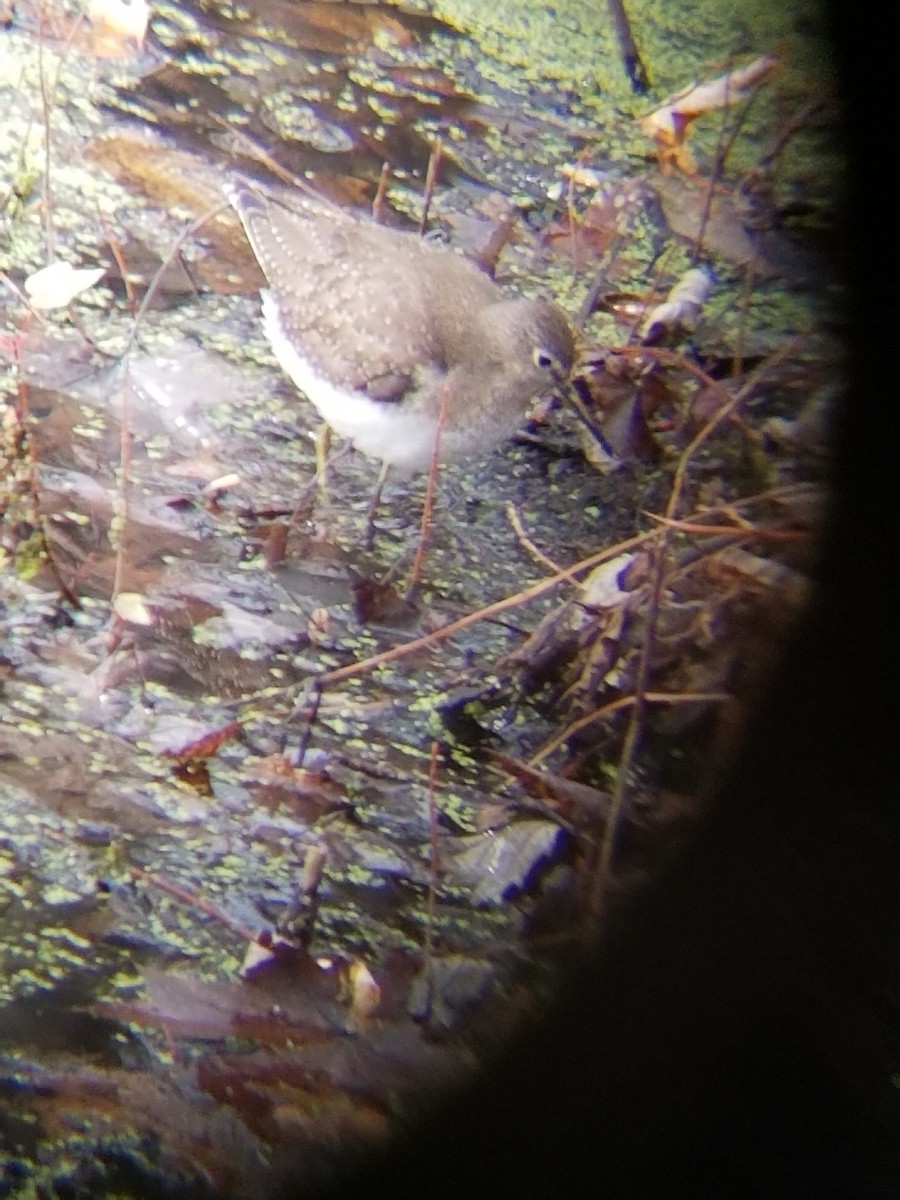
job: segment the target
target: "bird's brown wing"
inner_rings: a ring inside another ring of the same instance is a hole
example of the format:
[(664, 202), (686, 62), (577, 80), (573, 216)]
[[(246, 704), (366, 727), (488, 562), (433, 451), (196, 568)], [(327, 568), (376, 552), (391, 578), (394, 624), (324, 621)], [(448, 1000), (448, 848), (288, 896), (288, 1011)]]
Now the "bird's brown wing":
[(338, 384), (364, 388), (378, 399), (399, 399), (410, 385), (422, 360), (437, 361), (440, 356), (428, 318), (427, 284), (415, 266), (424, 251), (415, 236), (368, 226), (338, 211), (290, 209), (248, 188), (233, 188), (230, 195), (279, 310), (282, 328), (304, 358)]

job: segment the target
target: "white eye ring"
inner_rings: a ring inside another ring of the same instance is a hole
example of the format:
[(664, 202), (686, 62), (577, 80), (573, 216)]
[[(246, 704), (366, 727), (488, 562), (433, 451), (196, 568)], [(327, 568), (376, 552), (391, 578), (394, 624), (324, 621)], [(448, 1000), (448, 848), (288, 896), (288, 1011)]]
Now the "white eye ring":
[(532, 357), (535, 365), (544, 370), (552, 370), (559, 366), (554, 356), (545, 350), (539, 347), (534, 349)]

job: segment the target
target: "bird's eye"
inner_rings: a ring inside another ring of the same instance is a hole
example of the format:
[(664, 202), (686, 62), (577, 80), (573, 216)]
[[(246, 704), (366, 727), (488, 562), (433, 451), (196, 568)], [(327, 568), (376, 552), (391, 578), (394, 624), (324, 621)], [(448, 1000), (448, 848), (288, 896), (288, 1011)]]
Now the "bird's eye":
[(540, 348), (536, 348), (533, 352), (533, 360), (536, 366), (543, 370), (550, 370), (558, 367), (558, 363), (555, 357), (547, 351)]

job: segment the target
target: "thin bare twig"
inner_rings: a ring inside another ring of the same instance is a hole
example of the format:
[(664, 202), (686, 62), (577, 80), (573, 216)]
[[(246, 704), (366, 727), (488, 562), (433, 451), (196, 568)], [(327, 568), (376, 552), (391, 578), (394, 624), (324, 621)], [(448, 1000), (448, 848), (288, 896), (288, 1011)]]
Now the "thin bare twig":
[(638, 94), (645, 94), (650, 87), (649, 78), (633, 35), (629, 19), (622, 0), (606, 0), (612, 18), (617, 40), (625, 71), (634, 92)]
[(37, 460), (30, 431), (28, 388), (23, 375), (18, 339), (14, 337), (12, 341), (17, 387), (16, 418), (21, 446), (27, 458), (28, 470), (28, 486), (36, 522), (40, 532), (41, 552), (56, 582), (63, 599), (75, 609), (81, 608), (81, 603), (63, 576), (51, 550), (47, 519), (41, 510)]
[[(118, 536), (116, 541), (114, 575), (111, 599), (115, 599), (122, 587), (122, 580), (125, 567), (124, 550), (126, 539), (128, 512), (128, 475), (131, 453), (131, 397), (132, 391), (127, 361), (121, 378), (122, 390), (122, 410), (120, 424), (120, 445), (119, 484), (117, 495)], [(113, 608), (109, 616), (113, 623), (117, 618)], [(110, 524), (110, 535), (115, 524)]]
[(713, 199), (716, 187), (724, 172), (727, 159), (761, 89), (761, 84), (753, 90), (730, 127), (729, 124), (729, 108), (727, 104), (722, 109), (722, 119), (718, 132), (713, 164), (704, 199), (704, 206), (692, 254), (692, 260), (696, 263), (700, 259), (707, 226), (711, 215)]
[(424, 950), (425, 964), (426, 970), (430, 967), (433, 953), (439, 855), (437, 834), (438, 826), (438, 813), (436, 796), (440, 746), (438, 740), (433, 740), (430, 749), (430, 758), (428, 788), (429, 834), (429, 872)]
[(492, 619), (501, 613), (521, 605), (546, 593), (562, 583), (572, 581), (582, 573), (619, 554), (640, 546), (657, 536), (657, 530), (635, 536), (596, 553), (561, 571), (556, 575), (533, 585), (517, 593), (460, 618), (439, 629), (403, 644), (342, 667), (326, 672), (318, 677), (319, 684), (324, 687), (367, 673), (377, 668), (435, 645), (481, 621)]
[(254, 941), (259, 937), (260, 929), (255, 929), (232, 917), (223, 909), (190, 889), (166, 877), (133, 865), (129, 870), (133, 876), (184, 904), (215, 919), (246, 941)]
[(55, 260), (55, 232), (53, 224), (53, 206), (51, 180), (52, 147), (51, 142), (51, 115), (64, 64), (78, 31), (86, 16), (86, 9), (82, 10), (73, 21), (59, 57), (55, 77), (48, 89), (44, 57), (44, 7), (40, 4), (38, 18), (38, 43), (37, 52), (39, 87), (44, 128), (44, 163), (42, 179), (42, 199), (47, 259), (48, 264)]
[(675, 520), (644, 510), (644, 514), (648, 519), (683, 533), (707, 535), (716, 535), (727, 538), (747, 539), (748, 532), (753, 538), (775, 541), (794, 541), (809, 540), (809, 532), (805, 530), (791, 530), (778, 528), (754, 527), (742, 524), (734, 528), (720, 525), (711, 525), (682, 520)]
[(425, 552), (432, 518), (436, 491), (441, 437), (447, 414), (448, 391), (446, 385), (443, 387), (434, 440), (420, 527), (420, 534), (406, 595), (408, 599), (413, 596), (418, 586), (424, 561)]
[(387, 187), (391, 172), (390, 164), (386, 160), (382, 165), (376, 190), (371, 207), (373, 221), (379, 224), (383, 222), (386, 206)]
[(185, 242), (211, 220), (231, 207), (229, 202), (224, 199), (221, 203), (209, 209), (184, 229), (177, 237), (153, 277), (134, 318), (131, 332), (122, 356), (123, 361), (132, 350), (138, 334), (139, 328), (145, 314), (161, 285), (162, 278), (175, 259)]
[(505, 506), (506, 515), (520, 543), (532, 559), (557, 575), (562, 568), (542, 552), (532, 540), (525, 530), (516, 506), (510, 501)]
[[(661, 530), (656, 546), (652, 585), (645, 624), (646, 633), (639, 655), (632, 704), (607, 822), (592, 873), (585, 931), (588, 941), (595, 941), (601, 923), (613, 858), (625, 808), (631, 773), (643, 731), (647, 699), (646, 691), (655, 639), (655, 633), (666, 575), (668, 553), (673, 530), (667, 527)], [(688, 466), (697, 450), (746, 398), (761, 377), (795, 346), (795, 338), (776, 352), (749, 377), (742, 388), (717, 411), (683, 451), (676, 468), (665, 516), (672, 521), (680, 503)]]
[(645, 624), (645, 637), (639, 653), (637, 670), (628, 724), (621, 754), (607, 822), (592, 873), (587, 910), (586, 933), (589, 941), (595, 941), (603, 913), (611, 867), (628, 795), (631, 770), (643, 730), (647, 698), (647, 687), (658, 616), (666, 572), (665, 567), (671, 532), (663, 528), (657, 541), (651, 592)]
[(47, 262), (52, 263), (55, 257), (55, 235), (53, 223), (53, 210), (51, 186), (51, 134), (50, 117), (52, 105), (47, 85), (44, 58), (44, 11), (41, 5), (38, 17), (38, 41), (37, 54), (39, 87), (44, 128), (44, 159), (42, 179), (42, 200)]
[(442, 157), (443, 144), (441, 137), (436, 137), (429, 158), (425, 180), (421, 215), (419, 225), (419, 232), (420, 236), (424, 234), (427, 227), (431, 202), (433, 198), (436, 183)]
[(113, 235), (105, 215), (101, 213), (100, 218), (109, 248), (120, 274), (125, 291), (130, 314), (135, 319), (138, 307), (138, 303), (133, 282), (129, 275), (121, 246), (117, 238)]
[[(608, 703), (577, 719), (542, 745), (527, 761), (529, 766), (537, 766), (547, 758), (567, 740), (584, 729), (605, 719), (617, 712), (629, 709), (636, 703), (637, 696), (633, 693), (627, 696), (618, 697)], [(648, 692), (643, 697), (646, 702), (658, 705), (721, 702), (727, 701), (732, 698), (729, 692), (714, 692), (680, 693)]]

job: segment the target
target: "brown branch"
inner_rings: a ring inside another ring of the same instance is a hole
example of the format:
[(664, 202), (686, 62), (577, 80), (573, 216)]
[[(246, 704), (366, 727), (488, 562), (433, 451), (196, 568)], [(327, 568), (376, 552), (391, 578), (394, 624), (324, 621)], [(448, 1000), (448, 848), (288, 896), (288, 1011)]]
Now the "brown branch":
[(634, 92), (638, 94), (645, 94), (650, 86), (648, 74), (642, 60), (632, 32), (630, 22), (622, 0), (606, 0), (613, 23), (619, 49), (625, 71)]
[(165, 877), (133, 865), (129, 871), (136, 878), (164, 892), (173, 898), (217, 920), (234, 933), (246, 940), (251, 942), (258, 939), (261, 930), (252, 928), (232, 917), (221, 908), (207, 900), (191, 889)]
[(705, 525), (682, 520), (675, 520), (644, 510), (644, 515), (649, 519), (679, 532), (746, 539), (748, 535), (774, 541), (783, 541), (806, 540), (810, 537), (807, 530), (790, 530), (742, 525), (733, 529), (720, 525)]
[[(542, 745), (527, 761), (529, 766), (538, 766), (567, 740), (584, 729), (618, 712), (633, 707), (638, 697), (633, 693), (627, 696), (619, 697), (573, 722)], [(681, 704), (714, 702), (719, 703), (733, 699), (729, 692), (684, 693), (647, 692), (643, 698), (647, 703), (660, 704)]]
[(650, 531), (626, 540), (592, 555), (561, 571), (551, 578), (539, 582), (517, 593), (460, 618), (439, 629), (408, 642), (346, 666), (329, 671), (317, 677), (318, 686), (324, 687), (371, 671), (379, 667), (430, 647), (482, 621), (492, 619), (501, 613), (521, 605), (544, 594), (562, 583), (572, 581), (580, 574), (621, 553), (639, 547), (657, 535), (657, 531)]
[(609, 815), (592, 873), (586, 917), (585, 933), (589, 942), (594, 942), (599, 929), (610, 871), (627, 799), (631, 770), (643, 730), (644, 716), (647, 701), (646, 690), (665, 575), (665, 565), (671, 534), (669, 530), (662, 529), (656, 549), (652, 586), (645, 627), (647, 632), (639, 653), (633, 700), (612, 796)]
[(438, 812), (436, 797), (440, 744), (434, 739), (431, 743), (428, 786), (429, 838), (429, 865), (424, 952), (426, 969), (430, 969), (433, 955), (434, 929), (439, 861), (439, 851), (437, 834), (438, 826)]
[(508, 502), (505, 507), (505, 512), (521, 546), (538, 564), (543, 566), (555, 573), (559, 573), (562, 568), (541, 551), (526, 532), (517, 509), (513, 502)]
[(371, 208), (372, 218), (375, 223), (383, 223), (386, 210), (387, 198), (387, 188), (391, 173), (391, 168), (389, 162), (383, 161), (375, 194), (373, 198)]
[[(594, 942), (599, 930), (616, 843), (625, 809), (631, 772), (643, 731), (646, 697), (645, 690), (649, 675), (656, 628), (666, 574), (666, 565), (672, 529), (662, 528), (656, 550), (652, 587), (645, 625), (646, 632), (639, 656), (632, 704), (607, 823), (592, 872), (585, 930), (587, 941)], [(665, 516), (672, 521), (680, 502), (688, 467), (696, 451), (722, 422), (742, 403), (763, 374), (788, 353), (795, 344), (796, 339), (787, 343), (749, 377), (742, 388), (716, 412), (682, 452), (675, 473)], [(697, 367), (696, 373), (704, 377), (708, 387), (713, 381)]]
[(430, 208), (433, 197), (442, 158), (443, 145), (441, 137), (436, 137), (428, 161), (424, 186), (422, 208), (419, 226), (419, 235), (424, 235), (428, 223)]
[(121, 358), (125, 359), (133, 348), (140, 325), (146, 312), (160, 287), (164, 274), (172, 264), (185, 242), (211, 220), (230, 207), (229, 201), (223, 199), (222, 202), (209, 209), (184, 229), (176, 238), (152, 279), (136, 313), (129, 339)]

